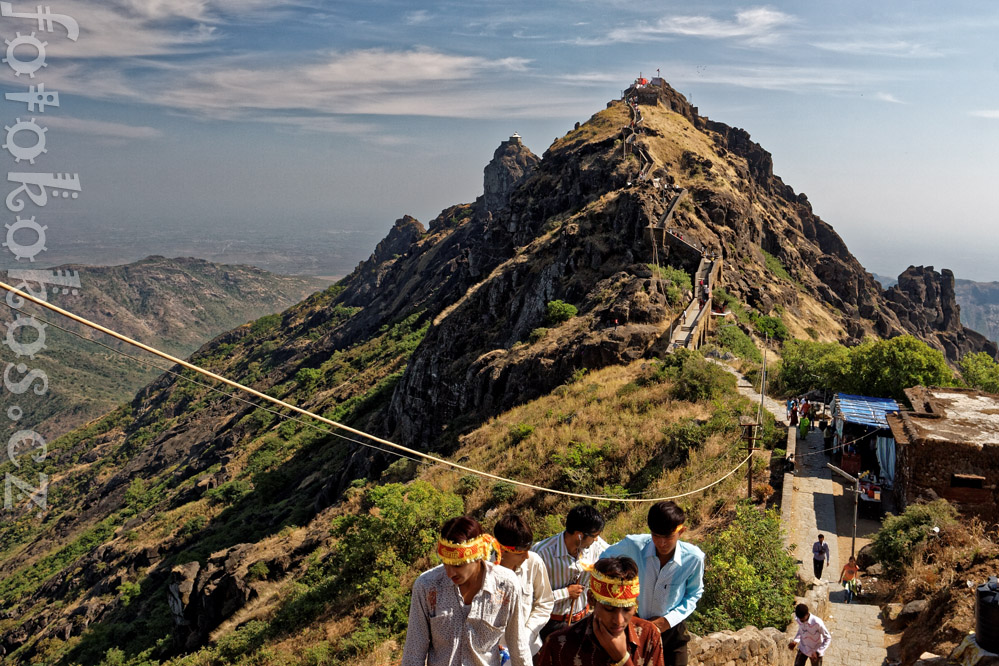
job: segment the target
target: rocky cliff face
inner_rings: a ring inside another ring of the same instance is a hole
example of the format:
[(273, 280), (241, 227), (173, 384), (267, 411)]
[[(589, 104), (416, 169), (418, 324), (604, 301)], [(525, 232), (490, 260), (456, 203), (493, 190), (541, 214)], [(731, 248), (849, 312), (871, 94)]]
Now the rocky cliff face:
[(493, 158), (484, 170), (484, 193), (479, 202), (481, 211), (485, 213), (499, 212), (509, 205), (510, 195), (530, 174), (539, 161), (538, 157), (523, 145), (520, 136), (515, 134), (508, 140), (501, 143), (494, 153)]
[(961, 324), (961, 309), (957, 302), (954, 274), (947, 268), (938, 273), (930, 266), (911, 266), (899, 276), (897, 284), (884, 291), (888, 307), (896, 314), (907, 330), (945, 352), (947, 359), (956, 360), (968, 353), (978, 351), (986, 351), (994, 357), (999, 351), (995, 343), (976, 331), (967, 328)]

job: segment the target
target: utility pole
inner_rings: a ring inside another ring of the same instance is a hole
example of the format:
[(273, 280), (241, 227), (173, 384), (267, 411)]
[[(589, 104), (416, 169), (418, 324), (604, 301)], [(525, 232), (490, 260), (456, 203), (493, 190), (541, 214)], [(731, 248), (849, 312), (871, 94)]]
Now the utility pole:
[(740, 425), (743, 429), (743, 437), (746, 443), (747, 449), (747, 454), (750, 458), (747, 464), (747, 497), (752, 499), (752, 476), (753, 472), (752, 455), (754, 451), (754, 442), (756, 438), (755, 431), (758, 423), (750, 416), (740, 416)]

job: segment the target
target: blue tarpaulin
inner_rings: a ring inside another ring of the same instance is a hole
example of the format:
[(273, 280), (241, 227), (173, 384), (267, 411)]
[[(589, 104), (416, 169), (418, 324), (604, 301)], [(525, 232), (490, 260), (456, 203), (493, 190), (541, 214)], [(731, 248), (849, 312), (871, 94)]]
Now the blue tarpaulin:
[(837, 393), (833, 413), (834, 418), (839, 418), (845, 422), (887, 429), (889, 427), (886, 418), (886, 414), (900, 411), (896, 400)]

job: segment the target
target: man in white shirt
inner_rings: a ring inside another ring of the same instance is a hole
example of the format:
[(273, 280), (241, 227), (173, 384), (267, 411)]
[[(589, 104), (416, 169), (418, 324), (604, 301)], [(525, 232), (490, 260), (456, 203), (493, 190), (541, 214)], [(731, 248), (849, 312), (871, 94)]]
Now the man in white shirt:
[(795, 666), (805, 666), (806, 660), (810, 662), (811, 666), (822, 666), (822, 658), (831, 641), (831, 636), (823, 621), (809, 612), (807, 605), (802, 603), (797, 605), (794, 612), (799, 627), (795, 637), (789, 644), (789, 649), (794, 650), (796, 646), (798, 650), (795, 660)]
[(529, 637), (532, 655), (541, 650), (542, 642), (539, 635), (541, 630), (548, 622), (554, 605), (554, 597), (545, 565), (538, 554), (530, 551), (533, 540), (533, 532), (527, 523), (518, 514), (507, 514), (500, 519), (494, 529), (494, 535), (499, 544), (502, 555), (501, 565), (516, 573), (521, 583), (521, 617)]
[(543, 642), (550, 633), (576, 622), (589, 614), (586, 592), (590, 578), (589, 570), (609, 545), (600, 536), (604, 526), (604, 519), (597, 509), (591, 505), (579, 504), (567, 513), (564, 531), (535, 544), (531, 549), (540, 556), (547, 569), (555, 601), (550, 619), (540, 633), (540, 637)]

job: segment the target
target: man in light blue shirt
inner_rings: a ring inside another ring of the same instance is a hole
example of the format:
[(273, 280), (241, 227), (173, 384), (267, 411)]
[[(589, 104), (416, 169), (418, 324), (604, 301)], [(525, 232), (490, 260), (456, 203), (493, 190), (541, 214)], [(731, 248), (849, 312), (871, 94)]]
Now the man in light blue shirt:
[(694, 611), (703, 591), (704, 553), (697, 547), (678, 539), (684, 531), (685, 513), (674, 502), (660, 502), (651, 507), (647, 519), (651, 535), (629, 535), (603, 552), (602, 558), (627, 556), (638, 564), (640, 572), (639, 617), (653, 622), (662, 633), (665, 666), (686, 666), (688, 634), (685, 621)]

